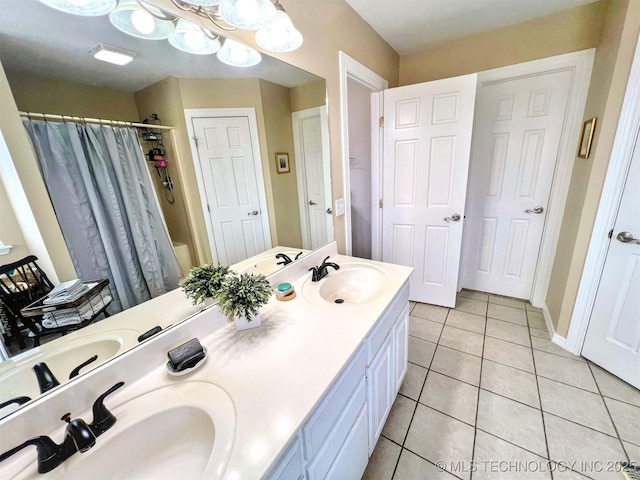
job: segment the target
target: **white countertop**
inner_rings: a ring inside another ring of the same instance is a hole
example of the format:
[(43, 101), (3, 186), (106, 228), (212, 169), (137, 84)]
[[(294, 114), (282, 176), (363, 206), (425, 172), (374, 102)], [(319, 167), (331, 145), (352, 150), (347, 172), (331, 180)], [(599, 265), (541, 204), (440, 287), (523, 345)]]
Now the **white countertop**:
[[(357, 306), (329, 304), (325, 307), (311, 305), (302, 295), (302, 284), (310, 274), (305, 271), (319, 256), (311, 254), (306, 263), (301, 261), (273, 276), (275, 282), (288, 281), (294, 284), (297, 294), (295, 299), (285, 303), (274, 298), (261, 310), (262, 327), (238, 332), (232, 323), (224, 324), (216, 306), (105, 365), (27, 408), (21, 413), (0, 422), (0, 451), (4, 451), (33, 436), (48, 433), (31, 425), (27, 419), (48, 416), (54, 426), (60, 411), (72, 411), (89, 421), (91, 403), (96, 396), (121, 378), (127, 382), (121, 393), (114, 394), (113, 403), (122, 403), (127, 396), (143, 389), (150, 378), (161, 379), (161, 383), (196, 381), (210, 382), (224, 389), (232, 400), (236, 414), (235, 438), (224, 478), (254, 480), (267, 474), (379, 319), (411, 274), (411, 268), (374, 262), (388, 273), (388, 283), (383, 292), (371, 301)], [(203, 367), (194, 373), (181, 377), (170, 377), (164, 370), (167, 350), (196, 335), (207, 350), (209, 356)], [(370, 262), (338, 255), (330, 260), (339, 264), (351, 261)], [(35, 452), (30, 452), (31, 467), (35, 473)], [(149, 369), (148, 364), (153, 361), (157, 365)]]

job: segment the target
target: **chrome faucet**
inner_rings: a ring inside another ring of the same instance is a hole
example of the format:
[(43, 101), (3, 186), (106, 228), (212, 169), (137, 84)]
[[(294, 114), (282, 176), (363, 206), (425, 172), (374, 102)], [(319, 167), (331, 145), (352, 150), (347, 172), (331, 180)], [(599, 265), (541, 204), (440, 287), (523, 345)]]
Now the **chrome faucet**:
[(105, 432), (115, 424), (117, 418), (104, 406), (104, 399), (109, 395), (124, 385), (124, 382), (119, 382), (97, 398), (93, 405), (93, 420), (91, 424), (87, 424), (84, 420), (80, 419), (71, 420), (70, 412), (66, 414), (60, 419), (67, 422), (64, 441), (59, 445), (47, 436), (39, 436), (28, 440), (16, 447), (0, 455), (0, 463), (27, 446), (35, 446), (37, 450), (38, 472), (42, 474), (53, 470), (76, 452), (85, 452), (94, 446), (96, 442), (96, 438)]
[(338, 270), (340, 266), (336, 264), (331, 262), (326, 261), (331, 257), (327, 256), (323, 261), (321, 265), (314, 267), (310, 268), (309, 271), (312, 271), (312, 281), (317, 282), (324, 278), (324, 277), (328, 275), (328, 267)]

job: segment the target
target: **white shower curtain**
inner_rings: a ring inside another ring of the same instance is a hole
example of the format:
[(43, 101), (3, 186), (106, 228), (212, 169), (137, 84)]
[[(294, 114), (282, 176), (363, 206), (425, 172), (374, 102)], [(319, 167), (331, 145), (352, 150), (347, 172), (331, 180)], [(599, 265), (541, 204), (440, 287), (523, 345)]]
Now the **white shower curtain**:
[(135, 129), (67, 122), (59, 123), (27, 119), (24, 123), (34, 146), (45, 182), (75, 268), (80, 279), (85, 280), (110, 278), (115, 301), (109, 311), (113, 313), (131, 307), (176, 288), (181, 275), (179, 266), (158, 205)]

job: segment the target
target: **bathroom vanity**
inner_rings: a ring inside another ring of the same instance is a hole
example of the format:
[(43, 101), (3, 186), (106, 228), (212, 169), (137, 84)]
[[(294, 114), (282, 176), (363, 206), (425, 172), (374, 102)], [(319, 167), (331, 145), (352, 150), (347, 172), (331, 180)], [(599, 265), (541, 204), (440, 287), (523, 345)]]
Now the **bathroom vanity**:
[[(0, 452), (4, 452), (31, 438), (46, 434), (59, 445), (64, 440), (65, 424), (59, 420), (65, 413), (92, 422), (91, 405), (100, 395), (122, 380), (126, 383), (103, 401), (118, 421), (97, 439), (95, 446), (84, 453), (74, 453), (64, 463), (43, 476), (37, 473), (36, 449), (30, 445), (0, 464), (0, 478), (213, 478), (246, 479), (269, 478), (288, 479), (361, 478), (407, 369), (408, 300), (410, 268), (337, 255), (335, 243), (327, 245), (270, 276), (272, 286), (285, 281), (294, 285), (297, 297), (284, 303), (274, 297), (261, 311), (262, 327), (239, 332), (213, 306), (158, 335), (0, 421)], [(198, 369), (179, 376), (166, 371), (167, 352), (195, 337), (207, 350), (207, 359)], [(342, 268), (313, 283), (308, 269), (321, 263), (328, 256)]]

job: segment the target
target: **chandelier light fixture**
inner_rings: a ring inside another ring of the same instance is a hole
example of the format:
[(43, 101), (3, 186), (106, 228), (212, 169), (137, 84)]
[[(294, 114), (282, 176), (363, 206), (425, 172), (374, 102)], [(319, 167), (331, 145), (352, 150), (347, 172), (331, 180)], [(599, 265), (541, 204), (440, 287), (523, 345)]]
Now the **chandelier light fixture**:
[[(78, 15), (93, 16), (109, 15), (110, 22), (119, 30), (134, 37), (152, 40), (167, 39), (172, 46), (187, 53), (200, 55), (217, 54), (218, 60), (232, 66), (249, 67), (257, 64), (262, 60), (259, 51), (231, 39), (226, 39), (206, 28), (184, 19), (179, 18), (149, 4), (144, 0), (38, 0), (43, 4), (64, 12)], [(193, 13), (212, 22), (219, 30), (232, 31), (237, 29), (257, 31), (255, 37), (257, 45), (266, 50), (280, 53), (293, 51), (302, 45), (303, 38), (278, 0), (171, 0), (173, 4), (181, 10)]]

